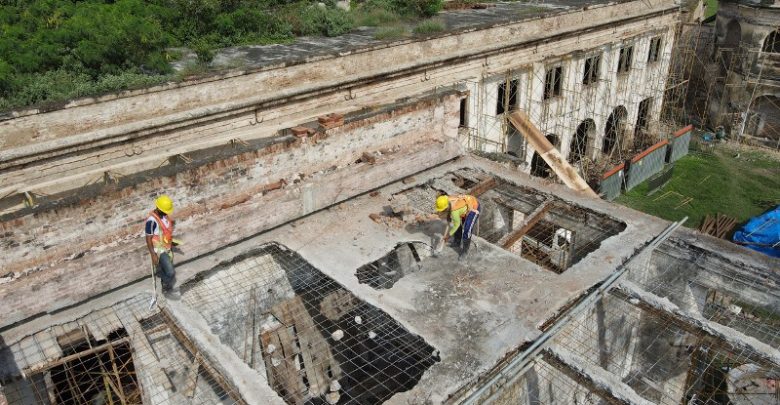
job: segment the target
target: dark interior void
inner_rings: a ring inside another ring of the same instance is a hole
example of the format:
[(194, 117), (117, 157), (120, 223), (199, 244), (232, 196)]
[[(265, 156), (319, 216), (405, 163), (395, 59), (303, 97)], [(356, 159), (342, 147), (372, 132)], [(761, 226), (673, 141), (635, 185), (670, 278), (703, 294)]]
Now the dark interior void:
[(717, 253), (717, 249), (712, 247), (697, 246), (675, 238), (671, 238), (656, 249), (650, 259), (647, 270), (640, 275), (632, 275), (632, 281), (659, 296), (665, 297), (684, 310), (699, 314), (712, 321), (732, 328), (757, 339), (773, 347), (780, 345), (780, 279), (778, 275), (759, 268), (754, 268), (745, 263), (736, 262)]
[(362, 266), (357, 270), (356, 275), (360, 283), (367, 284), (376, 289), (389, 289), (399, 280), (406, 275), (419, 270), (421, 261), (430, 256), (430, 247), (421, 243), (402, 243), (385, 256), (375, 261)]
[[(531, 188), (517, 185), (477, 169), (463, 168), (430, 181), (425, 185), (415, 187), (395, 194), (394, 198), (403, 197), (411, 207), (423, 213), (431, 213), (437, 194), (464, 194), (472, 190), (480, 190), (478, 195), (480, 216), (475, 231), (476, 235), (556, 273), (561, 273), (598, 248), (602, 241), (623, 231), (627, 225), (606, 215), (565, 202), (554, 196)], [(430, 249), (422, 246), (405, 247), (401, 246), (380, 260), (361, 267), (357, 274), (360, 281), (371, 285), (375, 288), (389, 288), (401, 277), (411, 271), (415, 271), (417, 264)], [(431, 226), (424, 230), (432, 239), (431, 245), (437, 243), (436, 237), (443, 231), (433, 232)], [(491, 176), (494, 181), (487, 187), (482, 187)]]
[(251, 367), (266, 375), (268, 383), (289, 404), (380, 404), (396, 393), (411, 389), (430, 366), (439, 361), (437, 352), (420, 337), (412, 334), (381, 310), (360, 300), (347, 290), (304, 260), (300, 255), (278, 244), (267, 244), (215, 269), (182, 287), (184, 302), (200, 312), (223, 342), (228, 345)]
[(100, 403), (141, 403), (141, 394), (137, 381), (129, 342), (125, 342), (114, 345), (105, 345), (104, 350), (94, 351), (94, 348), (102, 346), (97, 342), (86, 341), (63, 351), (63, 356), (76, 355), (83, 353), (88, 353), (56, 366), (50, 369), (51, 380), (53, 384), (53, 391), (57, 404), (70, 404), (74, 405)]
[(4, 394), (8, 404), (58, 404), (71, 405), (94, 404), (140, 404), (142, 400), (130, 343), (124, 329), (119, 329), (109, 334), (105, 339), (97, 340), (84, 328), (76, 328), (57, 337), (56, 344), (61, 351), (61, 357), (54, 359), (41, 370), (26, 376), (16, 376), (12, 379), (2, 381)]

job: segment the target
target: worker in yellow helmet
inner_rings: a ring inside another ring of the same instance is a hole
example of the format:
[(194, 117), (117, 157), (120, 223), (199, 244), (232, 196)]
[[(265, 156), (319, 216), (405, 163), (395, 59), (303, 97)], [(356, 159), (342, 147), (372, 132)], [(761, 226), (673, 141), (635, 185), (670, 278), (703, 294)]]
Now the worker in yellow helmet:
[(161, 279), (163, 292), (166, 293), (172, 291), (175, 281), (175, 271), (173, 263), (173, 252), (172, 254), (174, 222), (171, 216), (173, 209), (173, 203), (170, 197), (166, 195), (160, 195), (155, 202), (155, 209), (151, 211), (145, 223), (145, 234), (146, 244), (156, 273)]
[(446, 242), (453, 238), (451, 242), (452, 247), (461, 247), (459, 258), (463, 258), (468, 252), (471, 241), (473, 227), (479, 215), (479, 204), (476, 197), (469, 195), (462, 195), (452, 196), (442, 195), (436, 198), (435, 207), (436, 211), (446, 215), (448, 220), (448, 226), (443, 235), (444, 241)]

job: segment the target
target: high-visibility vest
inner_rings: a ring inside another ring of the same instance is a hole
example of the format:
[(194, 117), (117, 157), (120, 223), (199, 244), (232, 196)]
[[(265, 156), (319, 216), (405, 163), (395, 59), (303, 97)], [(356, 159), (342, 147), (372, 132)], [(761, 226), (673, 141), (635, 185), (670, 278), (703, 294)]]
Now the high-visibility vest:
[(479, 205), (478, 201), (475, 196), (467, 195), (460, 195), (456, 196), (452, 196), (448, 197), (450, 203), (451, 211), (455, 211), (460, 209), (466, 206), (467, 208), (466, 213), (473, 211), (478, 211)]
[(172, 249), (172, 239), (174, 225), (173, 224), (173, 219), (168, 215), (168, 221), (169, 225), (167, 227), (165, 224), (157, 214), (154, 209), (150, 214), (155, 220), (160, 230), (160, 235), (152, 235), (152, 243), (155, 249), (168, 252)]

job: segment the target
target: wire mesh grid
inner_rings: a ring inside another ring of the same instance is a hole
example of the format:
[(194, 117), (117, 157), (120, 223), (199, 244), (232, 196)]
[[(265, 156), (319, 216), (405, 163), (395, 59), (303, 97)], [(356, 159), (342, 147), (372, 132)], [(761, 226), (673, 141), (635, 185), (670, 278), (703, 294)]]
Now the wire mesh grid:
[[(549, 351), (564, 350), (575, 354), (581, 363), (576, 368), (607, 371), (639, 395), (652, 403), (667, 404), (777, 404), (780, 398), (780, 365), (770, 361), (752, 345), (739, 343), (741, 338), (737, 332), (730, 339), (708, 333), (703, 326), (666, 312), (662, 309), (654, 310), (643, 307), (638, 300), (613, 293), (605, 295), (578, 317), (568, 322), (555, 337)], [(680, 265), (662, 265), (657, 273), (663, 276), (650, 278), (638, 285), (661, 297), (684, 296), (677, 290), (690, 289), (692, 284), (703, 283), (711, 289), (715, 287), (722, 291), (738, 291), (744, 295), (756, 291), (769, 293), (775, 307), (778, 301), (776, 293), (766, 291), (766, 287), (737, 276), (728, 277), (725, 272), (697, 267), (704, 258), (702, 254), (688, 260), (689, 271), (682, 271)], [(762, 308), (765, 318), (751, 323), (729, 321), (722, 322), (723, 308), (716, 312), (708, 312), (712, 294), (702, 293), (702, 300), (708, 301), (702, 313), (709, 321), (720, 323), (759, 340), (775, 351), (780, 330), (771, 321), (778, 319), (778, 313)], [(536, 383), (540, 387), (553, 386), (561, 392), (574, 391), (572, 384), (583, 385), (583, 381), (573, 381), (555, 376)], [(639, 273), (634, 279), (642, 279), (649, 269), (637, 267), (628, 274)], [(574, 369), (555, 365), (560, 372), (570, 374)], [(694, 313), (695, 308), (680, 305), (686, 313)], [(707, 282), (696, 282), (701, 277), (707, 278)], [(608, 402), (610, 397), (608, 392), (604, 397)], [(522, 376), (526, 383), (529, 376)]]
[(409, 332), (384, 312), (360, 300), (333, 280), (321, 273), (296, 253), (276, 244), (268, 244), (224, 268), (218, 268), (199, 280), (182, 286), (182, 301), (203, 315), (215, 334), (264, 379), (289, 404), (302, 404), (312, 400), (343, 404), (360, 403), (380, 403), (396, 393), (410, 389), (418, 382), (425, 370), (438, 361), (438, 354), (423, 339)]
[[(381, 403), (396, 393), (411, 389), (430, 366), (439, 361), (438, 353), (420, 337), (412, 334), (384, 312), (362, 301), (293, 252), (279, 245), (269, 244), (182, 285), (180, 302), (203, 316), (214, 335), (254, 371), (258, 384), (266, 384), (276, 392), (268, 391), (267, 401), (282, 399), (289, 404), (319, 403), (348, 404)], [(177, 316), (173, 307), (149, 308), (149, 296), (143, 295), (91, 313), (83, 318), (38, 332), (0, 350), (0, 381), (9, 404), (84, 404), (88, 403), (145, 404), (246, 404), (239, 390), (192, 337), (185, 317)]]
[(79, 319), (47, 328), (4, 347), (0, 352), (3, 391), (9, 404), (91, 404), (95, 403), (134, 404), (225, 404), (242, 403), (239, 396), (209, 367), (204, 367), (203, 360), (195, 348), (182, 341), (175, 330), (176, 326), (166, 321), (157, 308), (149, 309), (149, 296), (139, 295), (134, 298), (94, 311)]

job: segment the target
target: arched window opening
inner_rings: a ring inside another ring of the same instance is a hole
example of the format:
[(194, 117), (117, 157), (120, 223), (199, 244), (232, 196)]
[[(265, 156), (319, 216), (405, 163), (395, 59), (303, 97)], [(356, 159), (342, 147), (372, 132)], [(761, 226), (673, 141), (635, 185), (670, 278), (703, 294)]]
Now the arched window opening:
[(763, 44), (762, 51), (769, 53), (780, 53), (780, 30), (776, 30), (768, 35), (765, 39)]
[(625, 129), (626, 119), (628, 115), (625, 106), (618, 106), (613, 111), (608, 118), (605, 129), (604, 139), (602, 145), (602, 152), (607, 155), (612, 155), (617, 146), (621, 143)]
[(575, 163), (581, 160), (588, 155), (588, 145), (592, 140), (596, 128), (594, 120), (586, 119), (578, 126), (570, 144), (569, 154), (567, 160), (571, 163)]

